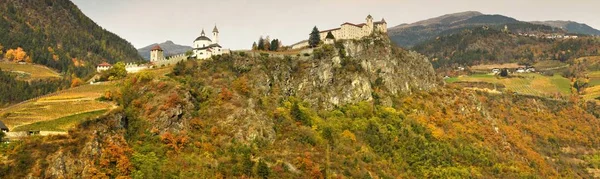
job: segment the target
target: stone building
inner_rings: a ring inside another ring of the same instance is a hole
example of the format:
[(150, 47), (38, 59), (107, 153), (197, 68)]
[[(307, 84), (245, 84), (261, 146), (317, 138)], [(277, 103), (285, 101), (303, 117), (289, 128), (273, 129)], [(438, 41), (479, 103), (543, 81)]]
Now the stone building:
[(366, 23), (354, 24), (355, 23), (345, 22), (338, 28), (320, 31), (321, 40), (325, 41), (328, 33), (331, 32), (335, 39), (359, 39), (363, 37), (368, 36), (374, 33), (374, 32), (387, 33), (387, 23), (384, 18), (380, 21), (376, 22), (373, 21), (373, 17), (369, 14), (366, 19)]
[(150, 61), (153, 62), (165, 60), (164, 53), (163, 49), (158, 45), (154, 46), (150, 51), (151, 55)]

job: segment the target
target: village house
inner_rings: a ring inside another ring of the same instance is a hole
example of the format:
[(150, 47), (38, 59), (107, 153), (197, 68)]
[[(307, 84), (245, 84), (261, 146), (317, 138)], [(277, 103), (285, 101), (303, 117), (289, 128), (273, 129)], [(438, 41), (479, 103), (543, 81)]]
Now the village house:
[(502, 71), (498, 68), (494, 68), (493, 70), (492, 68), (492, 73), (495, 74), (495, 75), (500, 73)]
[(7, 126), (1, 121), (0, 122), (0, 131), (4, 132), (6, 132), (4, 133), (9, 132), (9, 130)]
[(112, 65), (106, 62), (104, 62), (100, 64), (97, 67), (97, 72), (100, 72), (105, 71), (113, 67), (112, 66)]

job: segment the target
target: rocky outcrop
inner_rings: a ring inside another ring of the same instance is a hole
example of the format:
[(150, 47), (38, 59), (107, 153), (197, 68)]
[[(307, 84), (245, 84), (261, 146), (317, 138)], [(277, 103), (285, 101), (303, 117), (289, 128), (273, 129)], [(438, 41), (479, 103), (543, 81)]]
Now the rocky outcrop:
[(252, 68), (247, 74), (255, 82), (254, 86), (259, 89), (261, 95), (268, 95), (272, 93), (279, 93), (288, 96), (296, 96), (312, 104), (316, 107), (327, 109), (337, 106), (365, 101), (371, 101), (376, 100), (384, 104), (391, 104), (390, 96), (398, 95), (404, 93), (409, 93), (413, 90), (427, 90), (435, 87), (439, 82), (432, 66), (427, 58), (415, 52), (410, 52), (396, 47), (385, 37), (372, 37), (357, 41), (343, 41), (334, 46), (325, 46), (320, 49), (316, 49), (312, 57), (298, 57), (294, 58), (253, 60), (238, 60), (234, 66)]

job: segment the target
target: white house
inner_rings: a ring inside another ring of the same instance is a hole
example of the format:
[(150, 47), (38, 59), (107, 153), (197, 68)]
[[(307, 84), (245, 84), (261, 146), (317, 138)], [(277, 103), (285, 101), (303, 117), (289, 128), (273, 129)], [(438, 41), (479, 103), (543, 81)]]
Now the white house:
[(497, 68), (493, 68), (495, 69), (492, 69), (492, 73), (494, 74), (498, 74), (502, 71), (501, 70)]
[(97, 72), (100, 72), (105, 71), (113, 67), (112, 66), (112, 65), (108, 63), (104, 62), (100, 64), (97, 67)]

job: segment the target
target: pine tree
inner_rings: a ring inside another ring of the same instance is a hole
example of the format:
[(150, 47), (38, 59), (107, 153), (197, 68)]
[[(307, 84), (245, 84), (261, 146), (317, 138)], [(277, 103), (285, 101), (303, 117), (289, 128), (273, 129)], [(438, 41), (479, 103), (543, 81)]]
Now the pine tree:
[(326, 39), (335, 39), (334, 35), (330, 32), (332, 31), (329, 31), (327, 34)]
[(315, 26), (312, 31), (309, 38), (309, 46), (312, 48), (317, 47), (319, 43), (321, 38), (320, 35), (318, 28)]
[(259, 38), (257, 49), (258, 50), (264, 50), (265, 48), (264, 44), (265, 45), (264, 41), (265, 41), (262, 36)]
[(275, 39), (271, 41), (269, 50), (272, 51), (278, 51), (279, 49), (279, 40), (277, 39)]
[(252, 50), (257, 50), (258, 47), (256, 42), (254, 42), (252, 46)]

